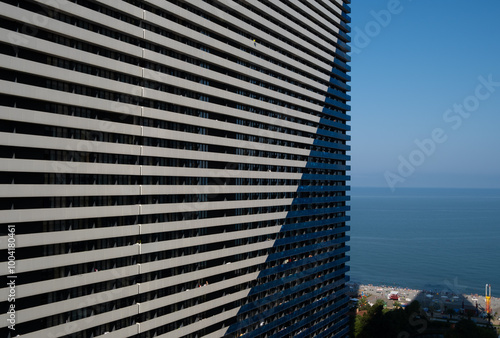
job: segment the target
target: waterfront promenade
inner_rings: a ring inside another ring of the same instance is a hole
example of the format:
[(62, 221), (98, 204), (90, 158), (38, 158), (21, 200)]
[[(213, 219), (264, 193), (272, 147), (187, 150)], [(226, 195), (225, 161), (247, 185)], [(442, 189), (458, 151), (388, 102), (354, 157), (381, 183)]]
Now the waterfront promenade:
[[(351, 298), (357, 298), (366, 297), (366, 301), (370, 304), (374, 304), (379, 299), (384, 300), (387, 304), (388, 309), (394, 307), (394, 300), (389, 300), (388, 297), (391, 292), (397, 292), (399, 297), (398, 302), (403, 306), (410, 303), (414, 300), (418, 300), (422, 309), (425, 309), (428, 314), (431, 314), (434, 319), (449, 317), (449, 309), (453, 309), (456, 314), (452, 315), (455, 319), (463, 313), (466, 312), (473, 314), (471, 317), (478, 323), (486, 322), (487, 321), (483, 318), (486, 306), (485, 296), (476, 294), (456, 294), (451, 291), (421, 290), (411, 289), (402, 287), (388, 286), (383, 285), (379, 286), (368, 284), (359, 284), (352, 282), (348, 283)], [(496, 315), (492, 322), (495, 325), (500, 325), (500, 298), (491, 297), (491, 301), (492, 315)]]

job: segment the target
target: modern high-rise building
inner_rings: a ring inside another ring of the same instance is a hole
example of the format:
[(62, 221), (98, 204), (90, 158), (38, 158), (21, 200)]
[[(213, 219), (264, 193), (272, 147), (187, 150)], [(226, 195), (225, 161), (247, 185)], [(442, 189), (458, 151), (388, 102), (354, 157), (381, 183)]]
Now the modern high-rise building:
[(10, 337), (151, 337), (340, 337), (348, 335), (348, 298), (346, 294), (348, 251), (349, 130), (349, 24), (350, 0), (0, 0), (0, 278), (0, 335)]

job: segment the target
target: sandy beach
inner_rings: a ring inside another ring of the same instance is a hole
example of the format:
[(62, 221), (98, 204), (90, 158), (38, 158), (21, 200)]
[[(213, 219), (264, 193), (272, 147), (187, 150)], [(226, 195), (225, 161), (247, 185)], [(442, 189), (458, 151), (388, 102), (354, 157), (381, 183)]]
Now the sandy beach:
[[(486, 300), (485, 295), (471, 294), (455, 294), (451, 291), (447, 291), (438, 292), (430, 290), (418, 290), (400, 287), (388, 286), (382, 285), (380, 286), (368, 284), (358, 284), (350, 281), (347, 285), (350, 291), (350, 296), (354, 298), (367, 297), (368, 304), (374, 304), (379, 298), (387, 302), (387, 307), (392, 308), (395, 300), (389, 300), (388, 297), (391, 292), (397, 292), (399, 297), (399, 303), (404, 306), (414, 300), (418, 300), (423, 308), (430, 313), (432, 312), (434, 317), (444, 316), (444, 312), (449, 309), (454, 309), (458, 315), (461, 309), (480, 314), (485, 312), (486, 306)], [(491, 297), (491, 302), (492, 314), (496, 314), (492, 324), (496, 325), (500, 325), (500, 298)], [(475, 320), (481, 322), (486, 321), (479, 317)]]

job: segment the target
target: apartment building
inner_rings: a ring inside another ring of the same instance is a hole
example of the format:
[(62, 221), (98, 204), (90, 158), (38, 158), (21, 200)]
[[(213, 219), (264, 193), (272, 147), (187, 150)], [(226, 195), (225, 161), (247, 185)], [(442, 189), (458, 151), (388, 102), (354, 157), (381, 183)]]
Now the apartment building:
[(346, 284), (348, 268), (349, 134), (349, 1), (333, 0), (71, 0), (0, 0), (0, 248), (0, 276), (1, 331), (10, 337), (199, 337), (344, 337), (348, 332)]

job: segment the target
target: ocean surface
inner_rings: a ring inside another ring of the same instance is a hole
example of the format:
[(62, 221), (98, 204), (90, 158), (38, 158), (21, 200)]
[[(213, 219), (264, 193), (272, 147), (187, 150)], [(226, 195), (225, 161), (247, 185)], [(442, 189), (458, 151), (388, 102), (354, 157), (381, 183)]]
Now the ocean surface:
[(351, 190), (350, 253), (351, 281), (377, 285), (386, 285), (438, 291), (448, 290), (458, 294), (475, 294), (484, 295), (486, 284), (491, 284), (492, 296), (500, 298), (500, 189), (464, 189), (400, 188), (393, 192), (386, 188), (355, 188)]

